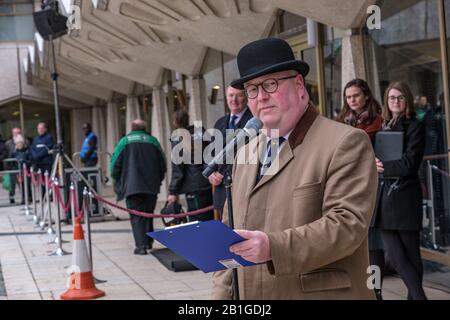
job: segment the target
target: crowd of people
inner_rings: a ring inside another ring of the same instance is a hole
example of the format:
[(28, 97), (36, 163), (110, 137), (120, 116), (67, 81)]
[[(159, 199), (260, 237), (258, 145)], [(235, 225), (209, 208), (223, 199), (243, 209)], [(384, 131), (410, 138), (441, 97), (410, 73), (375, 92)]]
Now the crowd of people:
[[(426, 299), (422, 284), (423, 270), (420, 252), (420, 233), (422, 225), (422, 193), (419, 171), (425, 151), (427, 108), (425, 99), (420, 98), (420, 105), (415, 104), (412, 92), (405, 82), (392, 82), (385, 91), (382, 103), (376, 100), (367, 82), (361, 79), (352, 79), (343, 89), (343, 105), (335, 121), (319, 115), (306, 90), (305, 80), (310, 68), (305, 62), (295, 59), (291, 48), (284, 40), (270, 38), (252, 42), (241, 49), (237, 58), (240, 76), (227, 87), (226, 96), (229, 113), (216, 121), (214, 128), (222, 132), (225, 146), (227, 129), (241, 130), (253, 116), (263, 121), (266, 134), (260, 134), (238, 150), (237, 155), (265, 146), (266, 154), (259, 155), (259, 163), (239, 162), (221, 165), (207, 179), (201, 174), (207, 163), (172, 163), (171, 176), (168, 180), (167, 204), (180, 203), (180, 195), (185, 195), (188, 212), (213, 205), (224, 222), (228, 224), (224, 179), (227, 172), (233, 175), (232, 191), (235, 229), (246, 240), (229, 248), (232, 252), (258, 265), (238, 270), (240, 296), (246, 299), (300, 299), (305, 298), (382, 299), (382, 287), (370, 289), (366, 285), (368, 264), (378, 266), (383, 276), (387, 257), (408, 288), (408, 299)], [(131, 131), (119, 141), (112, 156), (110, 170), (118, 200), (125, 200), (127, 208), (152, 213), (155, 209), (162, 182), (166, 176), (166, 156), (158, 140), (148, 132), (144, 121), (137, 119), (132, 122)], [(16, 158), (21, 163), (31, 163), (43, 171), (51, 169), (52, 157), (49, 153), (54, 144), (46, 123), (39, 123), (36, 136), (31, 143), (24, 138), (19, 128), (13, 128), (11, 139), (5, 143), (2, 157)], [(401, 158), (387, 161), (377, 158), (374, 151), (376, 133), (384, 131), (403, 132), (403, 148)], [(193, 146), (201, 138), (202, 152), (207, 146), (202, 138), (205, 128), (200, 128), (201, 135), (197, 136), (186, 109), (182, 108), (172, 115), (173, 128), (188, 130), (189, 139), (170, 138), (172, 149), (181, 143)], [(153, 230), (153, 219), (130, 215), (136, 254), (147, 254), (153, 244), (147, 233)], [(228, 299), (233, 296), (231, 269), (213, 273), (213, 298)], [(97, 139), (89, 124), (84, 124), (85, 138), (81, 151), (82, 162), (87, 166), (97, 166)], [(215, 218), (211, 211), (191, 218), (204, 221)], [(272, 161), (277, 156), (279, 166), (271, 171)], [(9, 195), (14, 199), (14, 187)]]

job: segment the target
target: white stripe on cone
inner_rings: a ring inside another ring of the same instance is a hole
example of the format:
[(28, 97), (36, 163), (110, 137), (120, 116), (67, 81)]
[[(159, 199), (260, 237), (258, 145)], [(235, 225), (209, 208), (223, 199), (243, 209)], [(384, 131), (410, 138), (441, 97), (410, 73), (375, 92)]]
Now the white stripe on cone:
[(86, 240), (73, 240), (73, 245), (72, 266), (79, 272), (88, 272), (92, 271), (91, 269), (89, 255), (88, 257), (87, 247), (85, 241)]

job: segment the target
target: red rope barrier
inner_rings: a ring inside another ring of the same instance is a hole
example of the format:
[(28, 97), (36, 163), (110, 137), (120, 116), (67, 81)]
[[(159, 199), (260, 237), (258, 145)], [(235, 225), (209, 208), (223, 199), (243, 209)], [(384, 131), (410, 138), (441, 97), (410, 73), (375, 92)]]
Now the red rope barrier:
[(37, 173), (33, 172), (31, 172), (31, 178), (32, 184), (36, 187), (38, 186), (38, 182), (35, 176)]
[(84, 198), (83, 201), (81, 208), (82, 206), (81, 210), (78, 206), (78, 200), (76, 196), (75, 189), (71, 190), (71, 195), (74, 207), (75, 213), (77, 216), (78, 217), (82, 218), (84, 213), (83, 209), (84, 207)]
[(148, 218), (181, 218), (185, 217), (198, 215), (202, 213), (208, 212), (214, 208), (214, 206), (211, 206), (189, 212), (177, 214), (163, 214), (147, 213), (135, 210), (122, 207), (107, 200), (97, 194), (93, 194), (93, 197), (99, 201), (100, 201), (106, 204), (122, 211), (128, 212), (128, 213)]
[(450, 178), (450, 177), (449, 173), (446, 172), (442, 170), (437, 167), (432, 167), (432, 169), (438, 172), (442, 175), (447, 177)]
[(64, 204), (61, 194), (60, 190), (61, 188), (59, 185), (58, 188), (55, 188), (55, 193), (58, 200), (62, 208), (64, 213), (65, 213), (69, 212), (70, 208), (71, 193), (69, 193), (69, 198), (67, 202), (67, 204)]
[(45, 186), (45, 180), (42, 173), (39, 175), (39, 179), (42, 186)]

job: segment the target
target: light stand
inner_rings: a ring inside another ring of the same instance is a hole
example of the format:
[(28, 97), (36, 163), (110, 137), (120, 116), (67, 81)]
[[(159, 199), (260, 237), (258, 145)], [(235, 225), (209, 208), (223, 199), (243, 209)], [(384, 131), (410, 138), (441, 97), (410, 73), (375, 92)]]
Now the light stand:
[[(57, 139), (57, 152), (59, 156), (58, 159), (58, 166), (59, 180), (60, 186), (64, 191), (65, 187), (64, 164), (64, 149), (62, 137), (60, 117), (59, 106), (59, 95), (58, 80), (58, 76), (56, 68), (56, 60), (53, 35), (49, 35), (49, 40), (51, 55), (51, 74), (53, 86), (54, 100), (54, 107), (56, 127)], [(62, 193), (63, 202), (65, 203), (65, 192)]]
[[(33, 14), (34, 22), (37, 30), (42, 37), (44, 39), (49, 41), (50, 55), (51, 75), (53, 87), (55, 120), (56, 124), (57, 144), (57, 151), (59, 155), (58, 160), (58, 170), (61, 188), (65, 188), (63, 163), (64, 151), (61, 128), (59, 97), (58, 76), (56, 66), (56, 58), (54, 44), (55, 39), (68, 33), (67, 24), (67, 17), (59, 13), (59, 4), (57, 0), (42, 0), (42, 10), (38, 11)], [(63, 201), (65, 197), (65, 192), (63, 192)]]

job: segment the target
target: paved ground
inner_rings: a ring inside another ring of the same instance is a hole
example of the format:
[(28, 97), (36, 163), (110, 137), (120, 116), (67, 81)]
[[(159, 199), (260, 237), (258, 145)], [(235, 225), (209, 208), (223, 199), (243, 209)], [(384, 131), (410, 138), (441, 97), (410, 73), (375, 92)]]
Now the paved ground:
[[(103, 299), (209, 299), (211, 287), (211, 275), (200, 271), (174, 272), (168, 270), (151, 255), (137, 256), (133, 254), (132, 237), (128, 220), (112, 221), (92, 223), (94, 270), (95, 277), (108, 282), (98, 284), (98, 288), (105, 291), (106, 295)], [(31, 299), (59, 299), (59, 295), (65, 291), (68, 275), (65, 269), (70, 265), (71, 255), (60, 257), (47, 255), (56, 249), (54, 244), (47, 244), (53, 238), (34, 227), (29, 217), (25, 216), (20, 207), (2, 207), (0, 213), (0, 300)], [(395, 277), (390, 277), (385, 280), (384, 295), (385, 299), (403, 299), (406, 295), (406, 289), (401, 280)], [(430, 299), (450, 299), (449, 293), (431, 288), (426, 288), (426, 293)], [(64, 226), (63, 240), (71, 240), (70, 226)], [(64, 243), (64, 249), (71, 252), (71, 242)], [(157, 228), (163, 226), (159, 220), (155, 222)], [(118, 214), (122, 219), (126, 219), (128, 215)], [(4, 287), (2, 292), (2, 277), (4, 281)]]

